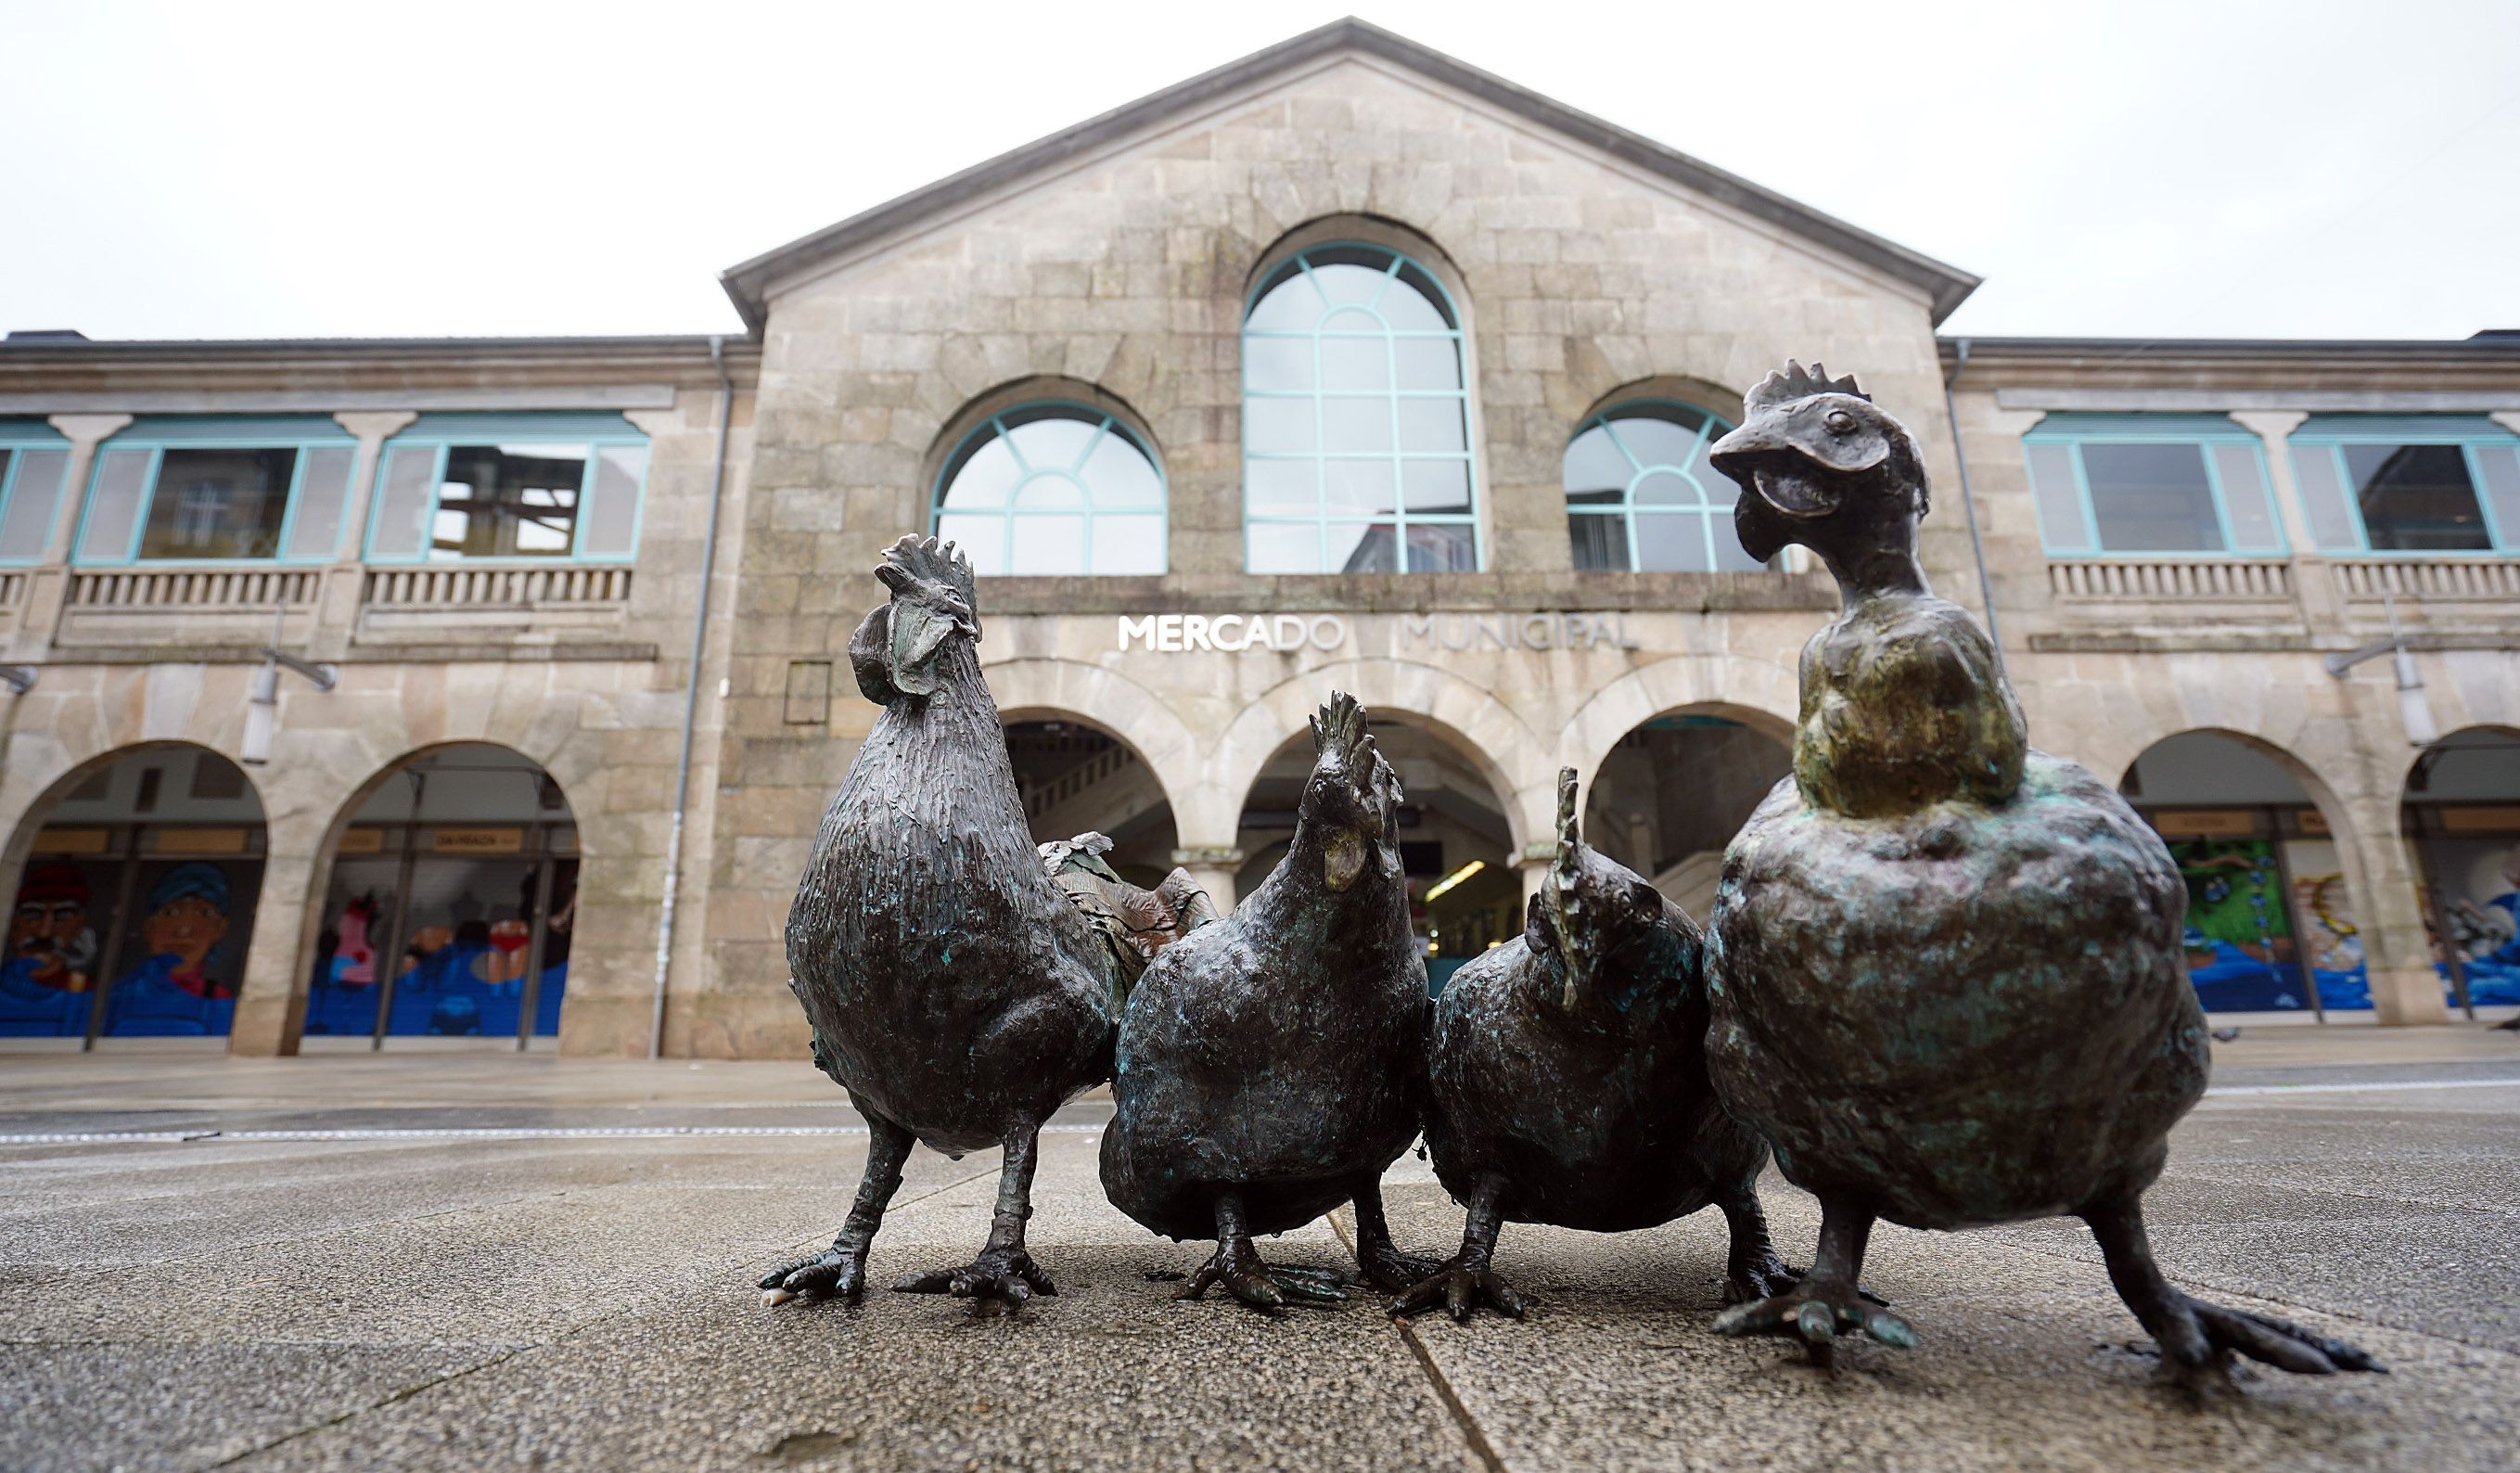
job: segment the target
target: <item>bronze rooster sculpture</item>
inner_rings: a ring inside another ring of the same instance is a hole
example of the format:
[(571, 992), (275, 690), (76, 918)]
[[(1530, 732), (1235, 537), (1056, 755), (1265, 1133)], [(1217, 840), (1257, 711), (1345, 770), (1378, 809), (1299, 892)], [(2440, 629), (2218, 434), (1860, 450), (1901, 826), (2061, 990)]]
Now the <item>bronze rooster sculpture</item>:
[(769, 1303), (805, 1294), (858, 1294), (869, 1250), (914, 1139), (951, 1156), (996, 1144), (1005, 1152), (997, 1209), (987, 1244), (971, 1264), (927, 1272), (895, 1285), (908, 1292), (949, 1292), (1015, 1306), (1056, 1289), (1024, 1245), (1038, 1129), (1069, 1097), (1108, 1077), (1123, 992), (1116, 959), (1092, 917), (1050, 876), (1029, 833), (1000, 719), (976, 660), (979, 632), (972, 570), (950, 543), (903, 537), (876, 571), (892, 596), (858, 626), (848, 650), (861, 692), (883, 706), (826, 814), (787, 926), (792, 988), (813, 1026), (815, 1062), (846, 1090), (871, 1130), (868, 1159), (855, 1205), (830, 1250), (774, 1271), (758, 1281)]
[(1804, 647), (1793, 774), (1771, 792), (1728, 849), (1713, 915), (1711, 1068), (1726, 1106), (1771, 1140), (1783, 1175), (1819, 1197), (1823, 1216), (1816, 1263), (1797, 1287), (1723, 1315), (1721, 1332), (1797, 1334), (1823, 1362), (1841, 1332), (1908, 1346), (1913, 1331), (1856, 1288), (1874, 1221), (1947, 1229), (2061, 1215), (2082, 1217), (2095, 1235), (2116, 1290), (2182, 1375), (2211, 1381), (2235, 1352), (2297, 1373), (2381, 1369), (2365, 1352), (2293, 1324), (2190, 1299), (2165, 1278), (2149, 1248), (2139, 1199), (2164, 1167), (2168, 1133), (2206, 1088), (2205, 1022), (2181, 959), (2184, 887), (2162, 843), (2112, 787), (2076, 764), (2028, 748), (2022, 716), (1987, 638), (1961, 609), (1930, 594), (1915, 555), (1927, 485), (1916, 440), (1848, 380), (1790, 365), (1747, 395), (1745, 422), (1712, 448), (1712, 464), (1740, 485), (1735, 526), (1745, 551), (1764, 561), (1790, 541), (1817, 552), (1842, 589), (1843, 611)]
[(1396, 1293), (1436, 1268), (1394, 1248), (1381, 1207), (1379, 1177), (1418, 1134), (1429, 999), (1396, 840), (1401, 783), (1368, 733), (1365, 712), (1351, 696), (1337, 692), (1311, 725), (1317, 754), (1286, 858), (1232, 915), (1192, 931), (1157, 954), (1132, 994), (1119, 1031), (1114, 1117), (1102, 1141), (1102, 1177), (1111, 1203), (1148, 1228), (1179, 1240), (1213, 1236), (1218, 1247), (1181, 1292), (1195, 1299), (1216, 1283), (1253, 1309), (1339, 1302), (1346, 1294), (1338, 1275), (1263, 1263), (1250, 1237), (1300, 1227), (1346, 1200), (1355, 1202), (1359, 1261), (1373, 1279)]
[(1478, 1303), (1519, 1318), (1526, 1303), (1490, 1266), (1502, 1221), (1536, 1222), (1601, 1232), (1649, 1228), (1716, 1204), (1729, 1224), (1728, 1298), (1754, 1301), (1789, 1287), (1795, 1278), (1772, 1248), (1754, 1183), (1768, 1157), (1766, 1142), (1723, 1112), (1706, 1075), (1704, 948), (1698, 928), (1649, 882), (1580, 842), (1576, 773), (1558, 775), (1557, 853), (1529, 903), (1526, 933), (1473, 960), (1454, 975), (1435, 1006), (1426, 1140), (1438, 1178), (1467, 1213), (1460, 1254), (1397, 1300), (1393, 1313), (1407, 1315), (1442, 1305), (1459, 1320)]

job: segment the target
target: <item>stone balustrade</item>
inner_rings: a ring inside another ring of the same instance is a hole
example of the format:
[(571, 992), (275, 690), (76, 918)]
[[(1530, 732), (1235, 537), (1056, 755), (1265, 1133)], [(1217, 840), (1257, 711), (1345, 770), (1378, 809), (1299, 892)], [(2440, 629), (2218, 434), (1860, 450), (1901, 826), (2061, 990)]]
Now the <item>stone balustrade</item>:
[(271, 611), (311, 606), (320, 587), (321, 569), (265, 567), (73, 570), (67, 603), (71, 613), (87, 610), (199, 612)]
[(362, 602), (371, 609), (457, 611), (490, 609), (511, 611), (557, 607), (618, 606), (628, 602), (633, 569), (626, 565), (488, 566), (440, 565), (413, 567), (374, 567), (366, 570)]
[(2488, 601), (2507, 603), (2520, 600), (2520, 559), (2431, 556), (2352, 558), (2331, 560), (2341, 595), (2349, 601), (2379, 601), (2391, 595), (2403, 601)]
[(2261, 558), (2132, 558), (2050, 559), (2048, 565), (2051, 595), (2061, 602), (2155, 603), (2187, 602), (2293, 603), (2296, 596), (2291, 564), (2283, 560)]

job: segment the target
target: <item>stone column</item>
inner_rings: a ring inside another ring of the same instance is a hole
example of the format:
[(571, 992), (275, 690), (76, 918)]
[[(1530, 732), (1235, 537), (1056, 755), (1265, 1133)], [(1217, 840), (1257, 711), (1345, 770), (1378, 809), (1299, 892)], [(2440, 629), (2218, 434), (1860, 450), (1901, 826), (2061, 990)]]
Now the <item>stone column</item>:
[(2229, 417), (2262, 439), (2275, 511), (2290, 553), (2290, 568), (2298, 603), (2312, 632), (2344, 628), (2343, 606), (2330, 570), (2316, 544), (2288, 451), (2288, 437), (2309, 416), (2297, 411), (2235, 412)]
[(54, 526), (39, 563), (30, 569), (24, 606), (8, 648), (12, 660), (38, 660), (52, 644), (70, 582), (68, 565), (99, 444), (132, 424), (132, 416), (119, 414), (73, 414), (49, 417), (49, 424), (72, 442)]
[(324, 575), (308, 646), (308, 658), (337, 661), (344, 656), (354, 636), (363, 593), (365, 526), (375, 500), (377, 475), (383, 441), (415, 422), (418, 416), (410, 411), (339, 412), (332, 418), (358, 440), (343, 514), (340, 541), (334, 563)]
[(2335, 836), (2341, 846), (2350, 842), (2358, 854), (2364, 888), (2354, 899), (2376, 1021), (2385, 1026), (2443, 1024), (2452, 1021), (2422, 913), (2422, 897), (2410, 838), (2402, 832), (2400, 793), (2372, 793), (2346, 803), (2354, 832)]
[(1172, 851), (1173, 865), (1187, 870), (1221, 914), (1231, 913), (1238, 902), (1237, 885), (1238, 871), (1246, 857), (1240, 850), (1229, 848), (1189, 848)]
[(326, 876), (318, 873), (324, 838), (333, 810), (330, 805), (310, 803), (285, 810), (275, 803), (266, 815), (264, 868), (229, 1046), (231, 1054), (249, 1056), (287, 1056), (298, 1053), (308, 991), (300, 967), (308, 923), (322, 903)]

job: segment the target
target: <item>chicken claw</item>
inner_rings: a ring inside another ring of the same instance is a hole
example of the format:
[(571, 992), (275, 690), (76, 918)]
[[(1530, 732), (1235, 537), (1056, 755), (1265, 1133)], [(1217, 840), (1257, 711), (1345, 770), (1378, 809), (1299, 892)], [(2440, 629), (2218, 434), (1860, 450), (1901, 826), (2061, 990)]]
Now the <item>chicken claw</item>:
[(1222, 1284), (1237, 1300), (1254, 1309), (1270, 1311), (1290, 1303), (1323, 1307), (1344, 1303), (1347, 1297), (1344, 1277), (1331, 1272), (1295, 1267), (1271, 1266), (1262, 1260), (1247, 1236), (1222, 1243), (1175, 1296), (1182, 1300), (1199, 1300), (1212, 1285)]
[(1870, 1302), (1868, 1295), (1851, 1283), (1832, 1283), (1807, 1278), (1786, 1292), (1727, 1310), (1715, 1320), (1715, 1331), (1730, 1336), (1795, 1335), (1803, 1341), (1815, 1365), (1830, 1366), (1834, 1344), (1842, 1333), (1864, 1332), (1880, 1343), (1899, 1348), (1913, 1348), (1917, 1342), (1913, 1329), (1900, 1317)]
[(1052, 1280), (1021, 1248), (1005, 1249), (987, 1248), (970, 1265), (936, 1270), (908, 1278), (891, 1286), (896, 1293), (945, 1293), (1018, 1309), (1036, 1295), (1055, 1297), (1058, 1293)]
[(775, 1306), (799, 1297), (830, 1295), (855, 1300), (863, 1286), (864, 1266), (867, 1254), (865, 1247), (847, 1248), (836, 1245), (819, 1254), (785, 1265), (766, 1273), (758, 1282), (765, 1306)]
[(1492, 1269), (1468, 1265), (1466, 1252), (1435, 1268), (1435, 1272), (1401, 1293), (1390, 1309), (1393, 1317), (1406, 1317), (1441, 1306), (1458, 1321), (1466, 1321), (1472, 1310), (1482, 1305), (1508, 1317), (1521, 1319), (1529, 1310), (1529, 1303)]

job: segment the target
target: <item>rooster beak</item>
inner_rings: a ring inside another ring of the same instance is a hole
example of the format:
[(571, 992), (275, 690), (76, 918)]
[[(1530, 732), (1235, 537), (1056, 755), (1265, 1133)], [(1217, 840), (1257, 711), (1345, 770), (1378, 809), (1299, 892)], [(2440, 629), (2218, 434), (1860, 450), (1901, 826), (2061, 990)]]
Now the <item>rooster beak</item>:
[(1811, 473), (1816, 469), (1780, 421), (1769, 414), (1726, 434), (1708, 452), (1709, 463), (1742, 488), (1735, 505), (1735, 531), (1745, 553), (1760, 563), (1772, 559), (1786, 543), (1799, 540), (1799, 524), (1822, 518), (1838, 509), (1840, 486)]

